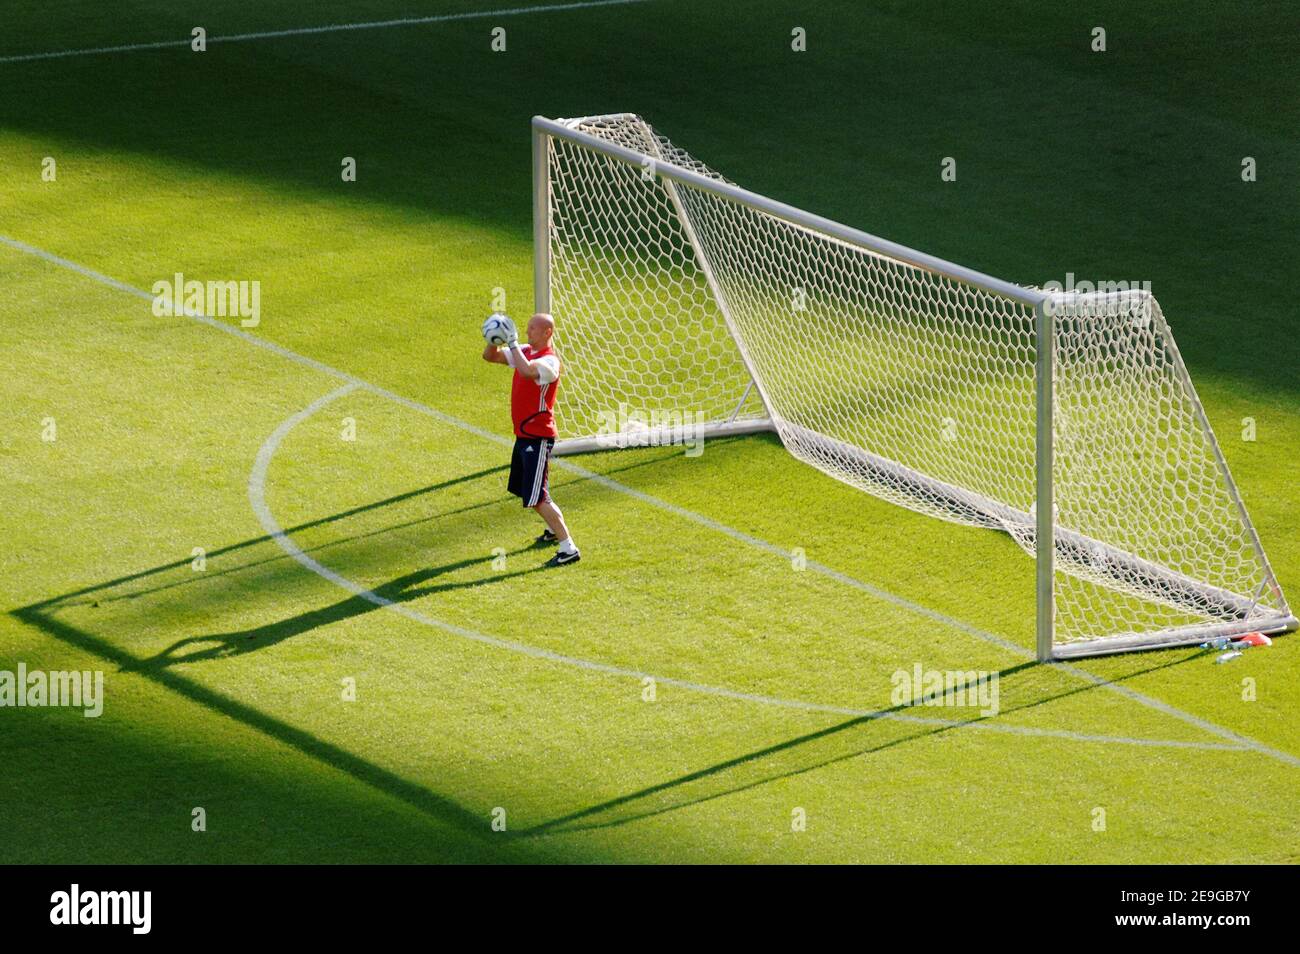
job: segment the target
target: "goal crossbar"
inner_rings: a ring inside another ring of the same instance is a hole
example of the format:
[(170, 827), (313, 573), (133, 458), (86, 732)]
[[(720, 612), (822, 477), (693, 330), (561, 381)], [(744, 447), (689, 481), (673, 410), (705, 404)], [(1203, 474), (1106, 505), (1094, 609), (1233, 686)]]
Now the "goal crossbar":
[(774, 216), (797, 226), (844, 241), (849, 244), (972, 285), (1033, 307), (1053, 298), (1053, 293), (1018, 285), (910, 248), (720, 180), (712, 178), (664, 159), (647, 155), (582, 131), (576, 124), (598, 120), (634, 118), (635, 114), (612, 114), (566, 121), (534, 116), (532, 123), (535, 132), (571, 141), (632, 166), (645, 169), (649, 174), (696, 188)]

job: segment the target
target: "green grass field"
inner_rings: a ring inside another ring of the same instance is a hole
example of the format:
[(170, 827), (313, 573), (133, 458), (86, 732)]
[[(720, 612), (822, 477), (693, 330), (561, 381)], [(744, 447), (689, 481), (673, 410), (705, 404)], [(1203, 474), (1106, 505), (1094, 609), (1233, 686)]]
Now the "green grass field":
[[(542, 572), (536, 520), (507, 495), (507, 377), (481, 360), (478, 326), (500, 287), (514, 316), (531, 308), (530, 117), (633, 111), (746, 188), (1027, 285), (1076, 275), (1153, 283), (1283, 588), (1300, 594), (1300, 403), (1297, 280), (1300, 19), (1291, 3), (1096, 4), (1088, 14), (1034, 2), (821, 4), (649, 2), (220, 43), (29, 60), (28, 54), (233, 34), (474, 11), (458, 0), (198, 4), (193, 0), (58, 4), (17, 0), (0, 41), (0, 451), (0, 669), (104, 670), (103, 716), (62, 708), (0, 708), (0, 862), (1295, 862), (1300, 841), (1300, 638), (1289, 635), (1226, 666), (1194, 649), (1093, 659), (1068, 667), (1033, 665), (1033, 564), (1007, 536), (932, 520), (869, 497), (794, 461), (771, 435), (715, 440), (695, 459), (669, 447), (583, 457), (553, 473), (553, 489), (584, 551), (579, 567)], [(261, 282), (261, 326), (156, 316), (138, 293), (174, 275)], [(1000, 710), (891, 709), (891, 673), (914, 667), (999, 672)], [(957, 158), (957, 182), (940, 181), (942, 157)], [(1108, 52), (1090, 51), (1092, 27), (1106, 28)], [(808, 52), (790, 51), (794, 26), (808, 30)], [(1241, 181), (1244, 156), (1258, 161), (1258, 182)], [(490, 50), (492, 27), (506, 28), (507, 51)], [(357, 159), (357, 181), (341, 181), (342, 157)], [(285, 530), (293, 555), (268, 534), (268, 519)]]

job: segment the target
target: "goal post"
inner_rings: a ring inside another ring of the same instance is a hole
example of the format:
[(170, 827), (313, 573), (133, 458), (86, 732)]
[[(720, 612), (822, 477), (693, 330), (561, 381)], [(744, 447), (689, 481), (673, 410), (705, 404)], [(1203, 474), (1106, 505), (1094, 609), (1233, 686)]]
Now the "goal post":
[(1156, 300), (1147, 291), (1057, 292), (1006, 282), (742, 189), (679, 148), (633, 113), (567, 120), (533, 119), (535, 295), (538, 309), (554, 312), (565, 379), (557, 454), (774, 431), (790, 454), (837, 479), (896, 504), (952, 522), (1005, 531), (1036, 561), (1037, 654), (1043, 660), (1201, 642), (1218, 637), (1296, 627)]

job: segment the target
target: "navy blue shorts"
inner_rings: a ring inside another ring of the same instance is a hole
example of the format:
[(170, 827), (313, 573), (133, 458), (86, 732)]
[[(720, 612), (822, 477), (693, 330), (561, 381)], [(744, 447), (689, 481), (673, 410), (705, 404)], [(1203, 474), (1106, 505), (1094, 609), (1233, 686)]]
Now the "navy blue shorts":
[(516, 438), (513, 450), (508, 486), (509, 492), (521, 498), (524, 507), (532, 508), (541, 502), (549, 500), (549, 460), (555, 440), (546, 438)]

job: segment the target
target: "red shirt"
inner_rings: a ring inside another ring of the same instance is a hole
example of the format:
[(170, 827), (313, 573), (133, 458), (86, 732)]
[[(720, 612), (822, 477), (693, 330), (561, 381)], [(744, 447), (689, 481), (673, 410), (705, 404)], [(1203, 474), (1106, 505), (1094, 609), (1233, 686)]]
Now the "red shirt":
[[(544, 369), (538, 381), (531, 380), (516, 369), (513, 376), (511, 396), (511, 408), (514, 430), (517, 437), (536, 438), (555, 438), (557, 434), (553, 411), (558, 384), (558, 372), (556, 379), (545, 383), (541, 381), (548, 375)], [(554, 356), (554, 350), (549, 347), (535, 351), (530, 345), (521, 345), (524, 356), (531, 362), (547, 356)], [(554, 359), (558, 370), (558, 358)]]

